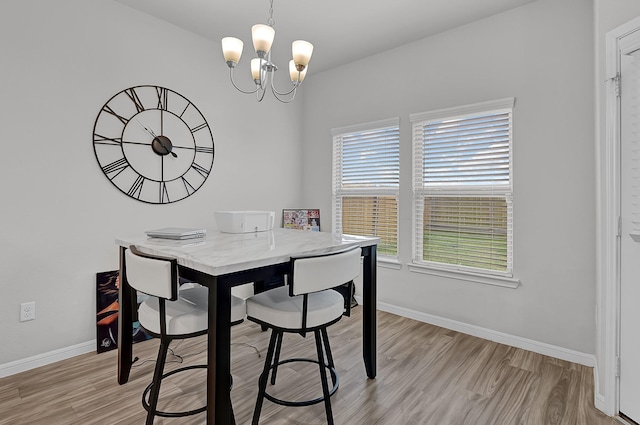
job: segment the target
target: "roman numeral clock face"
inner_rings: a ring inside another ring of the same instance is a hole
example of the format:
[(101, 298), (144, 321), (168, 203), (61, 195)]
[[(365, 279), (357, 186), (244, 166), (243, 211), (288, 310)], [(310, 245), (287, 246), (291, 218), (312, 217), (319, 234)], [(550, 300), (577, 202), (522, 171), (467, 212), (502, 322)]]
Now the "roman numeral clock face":
[(173, 90), (157, 86), (145, 85), (126, 89), (113, 96), (100, 110), (94, 125), (93, 144), (96, 157), (105, 176), (120, 190), (127, 195), (142, 202), (161, 204), (176, 202), (193, 194), (203, 185), (212, 169), (214, 156), (214, 144), (211, 130), (205, 118), (192, 102)]

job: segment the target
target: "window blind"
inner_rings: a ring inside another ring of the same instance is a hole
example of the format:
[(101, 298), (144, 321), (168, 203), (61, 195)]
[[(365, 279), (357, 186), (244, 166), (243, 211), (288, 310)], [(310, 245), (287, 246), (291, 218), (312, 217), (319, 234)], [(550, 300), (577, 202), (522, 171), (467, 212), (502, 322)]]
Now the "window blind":
[(512, 114), (513, 98), (499, 101), (412, 115), (413, 136), (414, 192), (414, 216), (416, 232), (414, 236), (414, 262), (473, 272), (502, 274), (512, 276), (512, 228), (512, 187), (511, 180)]
[(423, 251), (422, 260), (494, 271), (511, 271), (511, 260), (508, 254), (510, 241), (508, 237), (510, 210), (510, 204), (506, 197), (446, 197), (426, 196), (424, 199), (423, 228)]
[(423, 159), (423, 179), (425, 187), (436, 188), (444, 186), (495, 185), (510, 185), (510, 111), (485, 115), (424, 123), (421, 138), (424, 144)]
[(378, 246), (378, 254), (397, 257), (399, 170), (399, 119), (392, 119), (379, 122), (332, 130), (334, 147), (333, 170), (333, 182), (334, 228), (336, 232), (358, 235), (381, 237), (381, 242)]

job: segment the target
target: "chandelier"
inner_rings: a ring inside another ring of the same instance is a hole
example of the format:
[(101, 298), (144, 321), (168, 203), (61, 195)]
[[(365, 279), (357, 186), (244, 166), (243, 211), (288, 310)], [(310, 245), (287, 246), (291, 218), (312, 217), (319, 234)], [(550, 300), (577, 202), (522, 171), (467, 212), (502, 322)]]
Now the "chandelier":
[(298, 88), (302, 83), (308, 69), (308, 65), (313, 49), (313, 44), (303, 40), (297, 40), (292, 43), (292, 54), (293, 58), (289, 63), (289, 72), (292, 85), (291, 90), (280, 92), (274, 87), (274, 73), (278, 68), (271, 60), (271, 48), (275, 34), (273, 15), (273, 0), (270, 0), (269, 18), (266, 25), (258, 24), (252, 26), (252, 35), (253, 45), (258, 57), (251, 60), (251, 74), (256, 87), (252, 90), (244, 90), (238, 87), (234, 79), (234, 70), (242, 55), (243, 43), (240, 39), (233, 37), (225, 37), (221, 39), (224, 58), (230, 70), (230, 78), (234, 87), (241, 92), (247, 94), (256, 93), (257, 102), (262, 101), (269, 86), (276, 99), (284, 103), (288, 103), (294, 99)]

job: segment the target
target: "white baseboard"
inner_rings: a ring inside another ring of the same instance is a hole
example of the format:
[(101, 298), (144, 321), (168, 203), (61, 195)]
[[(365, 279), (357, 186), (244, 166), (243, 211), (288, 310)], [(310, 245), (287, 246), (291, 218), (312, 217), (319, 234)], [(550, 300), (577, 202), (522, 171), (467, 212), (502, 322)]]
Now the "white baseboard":
[(599, 410), (609, 416), (614, 416), (616, 413), (610, 407), (605, 396), (598, 391), (599, 375), (597, 362), (593, 369), (594, 377), (594, 406)]
[[(377, 306), (379, 310), (388, 312), (419, 321), (481, 338), (545, 355), (556, 358), (591, 367), (595, 367), (595, 355), (584, 353), (513, 335), (433, 315), (416, 311), (386, 303), (378, 302)], [(361, 304), (362, 298), (357, 295), (356, 300)]]
[[(405, 317), (456, 331), (503, 344), (591, 367), (595, 367), (595, 356), (564, 348), (472, 325), (461, 322), (384, 303), (378, 302), (378, 309)], [(22, 372), (94, 351), (96, 347), (96, 340), (87, 342), (41, 354), (24, 359), (0, 365), (0, 378)], [(596, 394), (595, 401), (596, 407), (606, 412), (604, 398)], [(356, 300), (362, 305), (362, 298), (356, 295)]]
[(0, 365), (0, 378), (2, 378), (22, 372), (26, 371), (67, 359), (96, 350), (96, 340), (92, 340), (72, 346), (52, 351), (23, 359)]
[(613, 416), (616, 412), (609, 412), (609, 411), (606, 400), (604, 396), (600, 394), (595, 394), (594, 399), (594, 406), (599, 410), (605, 414), (609, 416)]

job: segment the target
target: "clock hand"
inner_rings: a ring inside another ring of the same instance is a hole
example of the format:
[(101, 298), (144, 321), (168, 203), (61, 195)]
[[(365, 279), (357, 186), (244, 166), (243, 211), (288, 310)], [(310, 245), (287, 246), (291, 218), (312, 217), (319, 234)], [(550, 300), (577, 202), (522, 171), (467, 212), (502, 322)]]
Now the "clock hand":
[(177, 158), (177, 154), (172, 151), (169, 151), (169, 150), (164, 144), (161, 139), (157, 137), (155, 133), (150, 129), (145, 126), (137, 119), (136, 118), (136, 122), (156, 140), (157, 140), (160, 145), (161, 146), (169, 153), (175, 158)]
[(177, 158), (177, 154), (172, 151), (169, 150), (165, 145), (160, 138), (156, 137), (155, 136), (155, 140), (157, 140), (160, 145), (169, 153), (175, 158)]
[(157, 137), (153, 131), (145, 126), (137, 119), (136, 118), (136, 122), (148, 133), (154, 138), (156, 138)]

